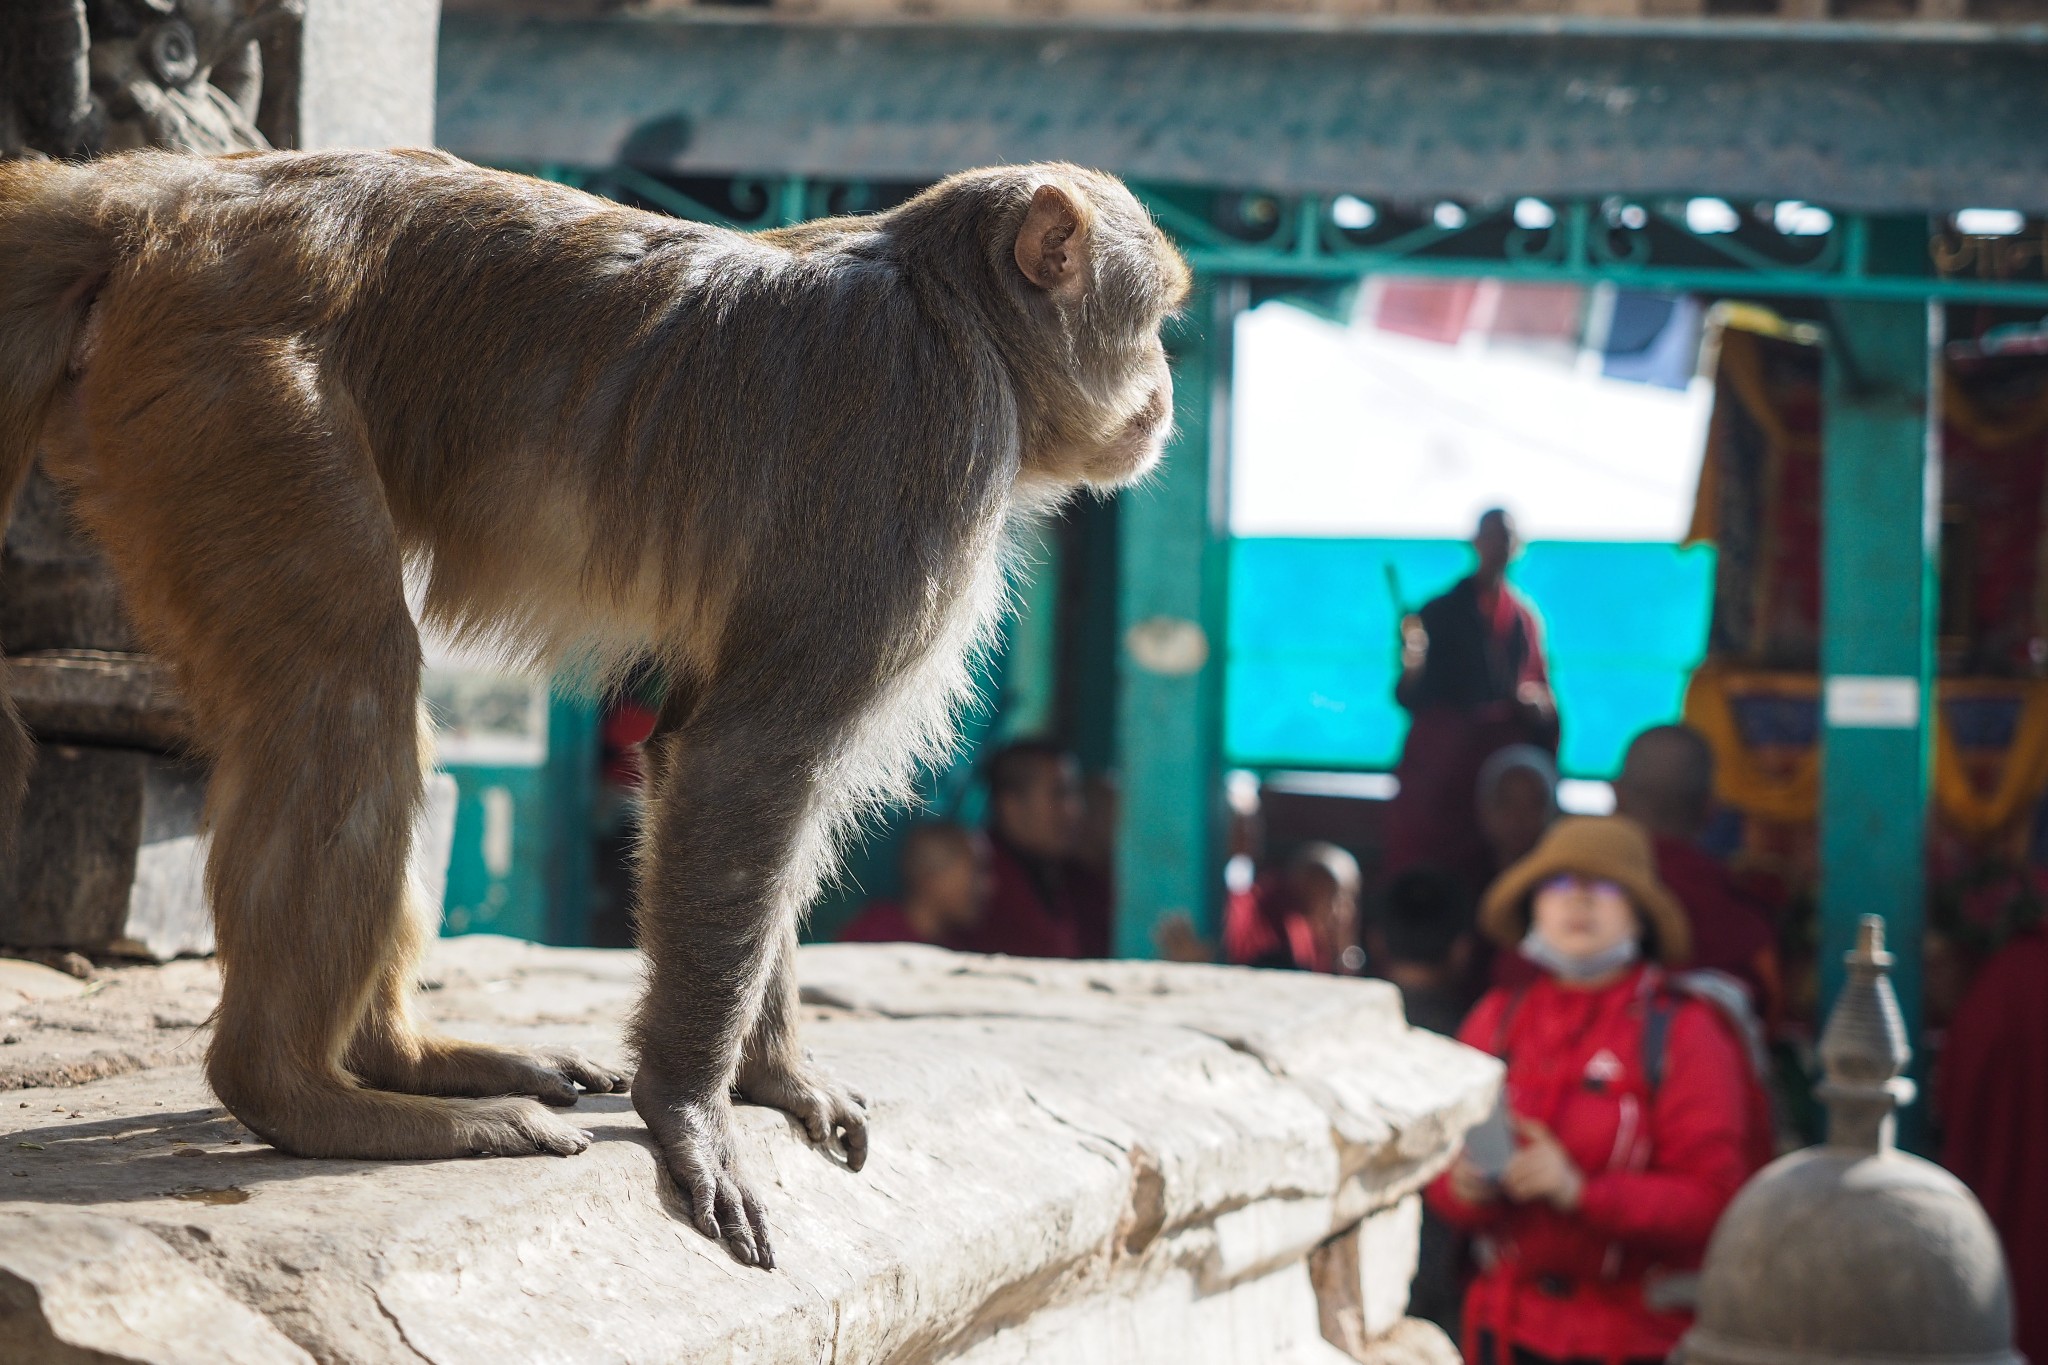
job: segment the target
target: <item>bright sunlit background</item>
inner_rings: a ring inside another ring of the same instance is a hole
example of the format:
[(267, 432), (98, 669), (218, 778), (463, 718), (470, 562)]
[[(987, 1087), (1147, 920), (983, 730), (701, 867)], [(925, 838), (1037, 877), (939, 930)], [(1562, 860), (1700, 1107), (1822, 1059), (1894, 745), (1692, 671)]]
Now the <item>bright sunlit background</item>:
[(1237, 326), (1233, 441), (1231, 614), (1226, 737), (1230, 761), (1253, 767), (1385, 771), (1396, 763), (1407, 720), (1391, 699), (1398, 666), (1398, 619), (1469, 571), (1465, 541), (1483, 509), (1508, 507), (1529, 546), (1512, 575), (1543, 617), (1564, 724), (1563, 769), (1580, 778), (1609, 777), (1634, 732), (1677, 716), (1687, 675), (1703, 654), (1712, 580), (1712, 550), (1679, 546), (1690, 518), (1712, 387), (1697, 376), (1704, 317), (1692, 297), (1456, 280), (1372, 280), (1337, 319), (1276, 301), (1244, 313)]

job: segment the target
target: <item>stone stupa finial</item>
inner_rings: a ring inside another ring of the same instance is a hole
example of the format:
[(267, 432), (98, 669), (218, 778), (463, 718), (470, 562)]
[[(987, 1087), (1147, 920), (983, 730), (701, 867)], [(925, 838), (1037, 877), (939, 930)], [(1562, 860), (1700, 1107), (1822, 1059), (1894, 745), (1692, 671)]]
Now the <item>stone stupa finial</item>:
[(1721, 1217), (1704, 1258), (1696, 1323), (1670, 1359), (1687, 1365), (2026, 1365), (2013, 1346), (2012, 1296), (1997, 1234), (1969, 1190), (1948, 1171), (1894, 1147), (1895, 1110), (1912, 1099), (1915, 1087), (1901, 1075), (1911, 1058), (1901, 1013), (1887, 974), (1893, 958), (1884, 950), (1882, 919), (1863, 917), (1854, 951), (1847, 955), (1849, 978), (1828, 1020), (1820, 1047), (1825, 1076), (1815, 1093), (1830, 1111), (1827, 1142), (1783, 1156), (1752, 1178)]
[(1860, 921), (1855, 949), (1845, 956), (1849, 977), (1828, 1019), (1819, 1048), (1825, 1076), (1815, 1093), (1829, 1112), (1827, 1146), (1879, 1153), (1893, 1149), (1898, 1108), (1913, 1101), (1917, 1088), (1902, 1074), (1912, 1057), (1900, 1008), (1888, 974), (1894, 959), (1884, 948), (1884, 922), (1879, 916), (1865, 915)]

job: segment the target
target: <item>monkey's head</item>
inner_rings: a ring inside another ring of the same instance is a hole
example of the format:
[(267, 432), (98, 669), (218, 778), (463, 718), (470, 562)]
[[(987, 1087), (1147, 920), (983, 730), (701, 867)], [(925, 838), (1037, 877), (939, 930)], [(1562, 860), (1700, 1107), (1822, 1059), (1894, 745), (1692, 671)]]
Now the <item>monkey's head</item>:
[(1127, 188), (1112, 176), (1065, 164), (1050, 163), (966, 172), (919, 196), (955, 227), (971, 222), (982, 247), (974, 279), (959, 281), (982, 296), (994, 340), (1016, 384), (1022, 422), (1019, 483), (1037, 487), (1114, 489), (1140, 477), (1158, 461), (1172, 426), (1174, 392), (1160, 329), (1187, 298), (1191, 275), (1182, 257)]

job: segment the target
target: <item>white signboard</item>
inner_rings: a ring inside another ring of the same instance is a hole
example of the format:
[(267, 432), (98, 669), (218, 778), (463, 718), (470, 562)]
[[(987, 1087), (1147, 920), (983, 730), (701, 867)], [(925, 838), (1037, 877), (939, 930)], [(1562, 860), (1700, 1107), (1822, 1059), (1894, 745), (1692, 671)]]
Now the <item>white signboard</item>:
[(1826, 725), (1835, 728), (1888, 729), (1912, 729), (1920, 723), (1920, 684), (1916, 678), (1901, 676), (1838, 675), (1828, 677), (1825, 682), (1824, 703)]

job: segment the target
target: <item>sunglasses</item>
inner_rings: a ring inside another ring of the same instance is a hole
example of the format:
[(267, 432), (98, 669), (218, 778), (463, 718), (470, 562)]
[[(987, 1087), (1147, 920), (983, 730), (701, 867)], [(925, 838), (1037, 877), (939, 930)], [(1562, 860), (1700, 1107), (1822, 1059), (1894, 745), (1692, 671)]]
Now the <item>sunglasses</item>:
[(1577, 874), (1560, 874), (1543, 881), (1538, 890), (1542, 892), (1576, 893), (1590, 895), (1610, 894), (1620, 896), (1626, 896), (1625, 889), (1618, 883), (1609, 879), (1582, 876)]

